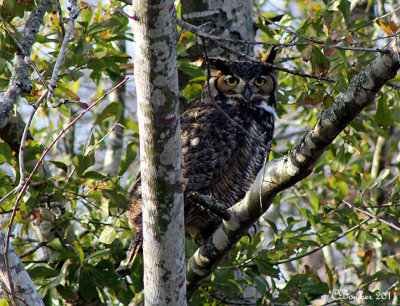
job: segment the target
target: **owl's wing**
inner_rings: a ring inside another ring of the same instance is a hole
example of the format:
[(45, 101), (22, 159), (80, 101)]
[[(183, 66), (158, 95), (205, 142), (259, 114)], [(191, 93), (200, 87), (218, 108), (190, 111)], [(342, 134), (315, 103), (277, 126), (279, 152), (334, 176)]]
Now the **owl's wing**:
[(217, 109), (212, 106), (189, 109), (181, 115), (181, 138), (182, 144), (184, 188), (185, 192), (193, 191), (197, 191), (201, 193), (206, 193), (216, 175), (226, 167), (232, 156), (238, 148), (236, 129), (232, 128), (232, 123)]

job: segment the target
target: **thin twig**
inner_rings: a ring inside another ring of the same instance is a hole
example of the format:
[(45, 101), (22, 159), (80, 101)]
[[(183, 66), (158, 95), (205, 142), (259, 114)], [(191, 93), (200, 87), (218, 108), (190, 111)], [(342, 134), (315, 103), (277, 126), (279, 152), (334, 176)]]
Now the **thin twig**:
[(267, 22), (280, 28), (294, 36), (305, 40), (311, 42), (315, 44), (324, 44), (325, 42), (320, 40), (316, 40), (311, 37), (308, 37), (298, 34), (292, 30), (291, 30), (287, 27), (280, 25), (262, 15), (263, 14), (256, 13)]
[(47, 245), (49, 243), (47, 242), (40, 242), (39, 244), (29, 251), (28, 251), (25, 253), (19, 256), (20, 258), (21, 259), (25, 257), (29, 256), (36, 252), (36, 251), (42, 247)]
[(291, 262), (305, 257), (310, 255), (320, 250), (325, 247), (330, 245), (335, 242), (339, 240), (359, 227), (374, 218), (372, 217), (369, 218), (364, 220), (357, 225), (351, 228), (347, 231), (336, 238), (328, 242), (323, 244), (317, 248), (310, 251), (301, 255), (290, 258), (286, 260), (276, 261), (278, 262), (273, 263), (273, 265), (278, 265)]
[(342, 201), (342, 202), (352, 209), (355, 210), (356, 210), (364, 214), (381, 222), (386, 224), (390, 227), (397, 230), (398, 231), (400, 231), (400, 227), (392, 223), (365, 210), (361, 208), (355, 206), (343, 200)]
[[(280, 28), (294, 36), (308, 41), (315, 44), (326, 45), (326, 41), (320, 40), (316, 40), (311, 37), (307, 37), (299, 34), (294, 31), (293, 31), (287, 27), (278, 24), (267, 18), (261, 14), (258, 13), (258, 15), (270, 24), (272, 24)], [(388, 50), (383, 50), (379, 48), (362, 48), (348, 47), (342, 46), (340, 42), (339, 44), (329, 46), (336, 49), (343, 50), (359, 51), (368, 52), (377, 52), (385, 54), (387, 54)]]
[(346, 47), (339, 44), (338, 44), (336, 45), (330, 46), (332, 47), (339, 50), (347, 50), (354, 51), (371, 52), (376, 52), (384, 54), (387, 54), (391, 52), (388, 50), (377, 48), (370, 48), (352, 47)]
[(348, 44), (353, 45), (365, 44), (381, 40), (395, 37), (396, 36), (398, 35), (396, 34), (392, 34), (394, 35), (389, 35), (373, 39), (369, 40), (362, 41), (356, 42), (352, 42)]
[(10, 305), (13, 305), (12, 300), (11, 302), (10, 295), (11, 295), (9, 291), (8, 292), (6, 284), (2, 281), (4, 280), (0, 279), (0, 286), (4, 293), (4, 297), (7, 301), (9, 306)]
[(32, 122), (34, 116), (39, 106), (47, 95), (47, 91), (43, 93), (36, 103), (33, 106), (33, 111), (32, 111), (26, 124), (24, 130), (21, 140), (19, 154), (20, 177), (20, 181), (18, 186), (15, 188), (13, 193), (15, 194), (19, 192), (24, 184), (26, 179), (25, 172), (24, 152), (26, 144), (27, 134), (28, 136), (30, 126)]
[[(70, 10), (70, 16), (66, 35), (65, 36), (58, 56), (56, 62), (50, 82), (49, 87), (46, 83), (43, 77), (37, 69), (36, 66), (25, 52), (18, 40), (12, 36), (3, 20), (7, 30), (18, 46), (24, 53), (25, 57), (25, 61), (33, 67), (38, 74), (44, 85), (47, 89), (38, 100), (33, 107), (34, 108), (25, 126), (21, 141), (19, 153), (20, 179), (20, 183), (14, 190), (15, 194), (19, 192), (24, 184), (26, 178), (25, 174), (24, 151), (26, 144), (26, 140), (29, 130), (32, 121), (37, 109), (47, 95), (48, 102), (54, 95), (54, 89), (56, 86), (56, 84), (65, 55), (67, 46), (69, 42), (73, 28), (74, 22), (80, 12), (80, 8), (76, 5), (76, 0), (71, 1), (72, 6)], [(63, 103), (59, 102), (56, 106), (53, 105), (53, 107), (58, 107)]]
[[(349, 33), (353, 33), (357, 31), (362, 28), (364, 28), (369, 25), (374, 23), (380, 19), (384, 18), (395, 13), (399, 10), (400, 10), (400, 7), (399, 7), (394, 10), (387, 13), (381, 16), (377, 17), (365, 24), (361, 23), (361, 26), (360, 26)], [(389, 36), (387, 37), (391, 37), (393, 36)], [(393, 35), (394, 36), (397, 34)]]
[(62, 9), (60, 3), (60, 2), (61, 1), (57, 0), (55, 5), (59, 15), (59, 25), (61, 29), (62, 35), (62, 37), (65, 37), (65, 29), (63, 19), (62, 13)]
[(57, 102), (59, 103), (55, 104), (51, 103), (51, 98), (56, 96), (52, 93), (56, 87), (56, 83), (60, 72), (62, 63), (63, 63), (64, 59), (74, 26), (74, 21), (78, 16), (81, 10), (77, 4), (76, 0), (71, 0), (70, 15), (68, 19), (68, 24), (66, 32), (59, 52), (53, 71), (53, 73), (51, 77), (49, 86), (50, 90), (47, 97), (47, 100), (52, 107), (56, 108), (66, 102), (63, 100)]
[(229, 52), (247, 60), (247, 61), (251, 62), (271, 68), (275, 70), (286, 72), (292, 74), (324, 81), (332, 83), (335, 83), (335, 81), (329, 78), (324, 77), (320, 77), (316, 75), (304, 73), (302, 72), (289, 69), (277, 66), (270, 63), (264, 62), (247, 55), (238, 51), (227, 46), (221, 42), (219, 37), (211, 35), (205, 33), (197, 27), (177, 18), (176, 23), (181, 27), (186, 29), (195, 34), (199, 37), (206, 40), (211, 40), (216, 45)]

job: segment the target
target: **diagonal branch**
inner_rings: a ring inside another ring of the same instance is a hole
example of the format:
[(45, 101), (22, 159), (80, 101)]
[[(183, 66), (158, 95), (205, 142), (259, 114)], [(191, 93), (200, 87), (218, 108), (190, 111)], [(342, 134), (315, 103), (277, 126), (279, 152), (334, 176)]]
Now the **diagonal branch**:
[(400, 67), (400, 41), (396, 36), (389, 45), (387, 54), (378, 54), (375, 59), (359, 74), (352, 79), (346, 92), (336, 100), (334, 105), (322, 112), (316, 124), (305, 133), (298, 141), (291, 152), (280, 159), (269, 162), (260, 172), (245, 198), (230, 208), (232, 217), (230, 221), (224, 221), (208, 240), (196, 252), (188, 261), (187, 270), (187, 288), (189, 297), (202, 281), (207, 278), (223, 258), (248, 230), (269, 207), (276, 195), (311, 174), (315, 163), (327, 147), (348, 124), (368, 105), (375, 99), (375, 95), (380, 91), (383, 85), (395, 76)]
[(25, 61), (25, 54), (30, 55), (31, 49), (43, 20), (45, 13), (50, 6), (51, 2), (50, 0), (42, 0), (36, 8), (32, 11), (28, 20), (22, 33), (21, 44), (22, 50), (16, 51), (14, 69), (10, 85), (0, 105), (0, 129), (2, 129), (7, 122), (7, 119), (13, 106), (17, 101), (20, 95), (25, 92), (30, 92), (31, 88), (31, 82), (29, 76), (29, 66)]

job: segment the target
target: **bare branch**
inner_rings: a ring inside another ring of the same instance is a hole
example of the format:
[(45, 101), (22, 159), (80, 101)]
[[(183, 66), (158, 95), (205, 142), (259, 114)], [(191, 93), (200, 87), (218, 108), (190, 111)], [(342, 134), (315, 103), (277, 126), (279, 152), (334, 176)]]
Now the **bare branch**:
[(63, 101), (58, 101), (58, 103), (54, 105), (51, 102), (51, 97), (57, 98), (56, 97), (53, 92), (56, 87), (56, 82), (57, 82), (60, 71), (67, 49), (67, 47), (71, 37), (72, 31), (74, 27), (74, 20), (78, 17), (80, 10), (77, 4), (76, 0), (71, 0), (70, 15), (68, 19), (68, 24), (66, 32), (56, 61), (50, 81), (49, 88), (49, 92), (47, 96), (47, 100), (53, 108), (57, 108), (65, 102)]
[(319, 40), (315, 40), (315, 39), (311, 37), (307, 37), (299, 34), (292, 30), (287, 27), (280, 25), (262, 15), (258, 13), (258, 16), (262, 18), (268, 23), (280, 28), (294, 36), (298, 38), (299, 38), (303, 39), (312, 43), (319, 44), (324, 44), (324, 41)]
[(25, 176), (25, 170), (24, 153), (26, 144), (27, 136), (28, 135), (30, 126), (32, 122), (34, 116), (39, 106), (42, 102), (46, 96), (47, 91), (41, 96), (33, 107), (34, 108), (29, 117), (28, 121), (25, 126), (25, 127), (21, 141), (19, 153), (20, 178), (20, 182), (18, 186), (14, 189), (14, 193), (18, 193), (21, 189), (23, 185), (25, 182), (26, 177)]
[(352, 209), (360, 212), (383, 223), (387, 224), (390, 227), (398, 231), (400, 231), (400, 227), (386, 220), (371, 213), (367, 211), (366, 210), (355, 206), (350, 203), (343, 200), (342, 201), (342, 202)]

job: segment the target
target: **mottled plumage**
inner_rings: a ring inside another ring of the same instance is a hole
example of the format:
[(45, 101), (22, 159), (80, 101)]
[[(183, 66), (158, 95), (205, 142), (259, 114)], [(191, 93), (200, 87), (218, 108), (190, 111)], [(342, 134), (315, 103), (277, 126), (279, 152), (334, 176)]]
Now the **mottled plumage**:
[[(208, 238), (221, 221), (215, 214), (190, 200), (187, 194), (193, 191), (203, 195), (211, 195), (227, 209), (243, 198), (264, 163), (268, 143), (272, 140), (274, 127), (277, 83), (273, 70), (268, 67), (247, 62), (236, 61), (232, 62), (219, 59), (209, 59), (212, 70), (209, 87), (205, 86), (201, 98), (180, 116), (183, 160), (182, 161), (183, 168), (185, 203), (185, 225), (187, 233), (191, 234), (200, 242)], [(135, 254), (141, 246), (142, 233), (141, 212), (141, 187), (139, 181), (134, 190), (130, 209), (127, 214), (130, 221), (130, 226), (136, 229), (134, 240), (135, 247), (130, 251)], [(275, 57), (275, 49), (270, 54), (265, 60), (271, 63)]]

